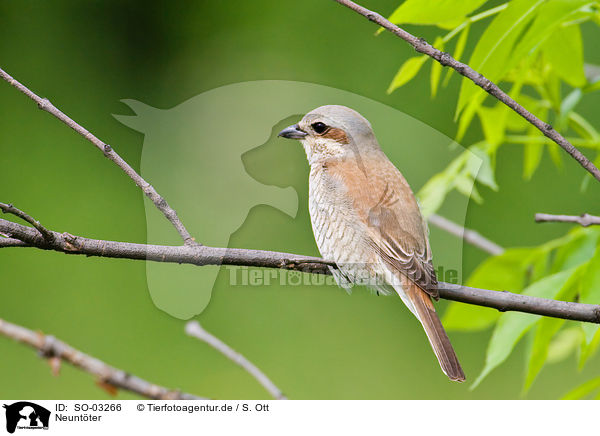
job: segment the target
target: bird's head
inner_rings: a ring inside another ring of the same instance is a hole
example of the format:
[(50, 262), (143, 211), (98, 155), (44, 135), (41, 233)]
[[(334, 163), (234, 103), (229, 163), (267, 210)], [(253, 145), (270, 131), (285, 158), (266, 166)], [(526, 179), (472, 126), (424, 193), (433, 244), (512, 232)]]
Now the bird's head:
[(332, 159), (342, 159), (371, 151), (375, 151), (380, 149), (370, 124), (364, 117), (357, 112), (347, 107), (338, 105), (325, 105), (317, 108), (306, 114), (299, 123), (288, 127), (279, 132), (278, 136), (286, 138), (300, 140), (304, 146), (310, 165)]

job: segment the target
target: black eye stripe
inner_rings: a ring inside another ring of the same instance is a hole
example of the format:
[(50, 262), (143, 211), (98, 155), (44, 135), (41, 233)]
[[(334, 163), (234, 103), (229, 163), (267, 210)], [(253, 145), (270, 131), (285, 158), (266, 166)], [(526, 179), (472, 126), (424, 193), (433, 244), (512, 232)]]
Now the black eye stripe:
[(328, 128), (328, 126), (321, 122), (316, 122), (311, 125), (311, 126), (314, 131), (318, 134), (323, 134)]

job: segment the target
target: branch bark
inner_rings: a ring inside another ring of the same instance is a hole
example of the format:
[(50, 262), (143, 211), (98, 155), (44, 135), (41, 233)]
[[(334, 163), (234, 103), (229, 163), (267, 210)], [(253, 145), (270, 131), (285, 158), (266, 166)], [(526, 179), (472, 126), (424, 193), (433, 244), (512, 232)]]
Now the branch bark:
[(12, 214), (22, 219), (35, 227), (46, 240), (51, 241), (53, 237), (52, 233), (47, 230), (40, 222), (24, 212), (16, 208), (11, 204), (0, 203), (0, 209), (4, 213)]
[[(28, 247), (80, 255), (202, 265), (232, 265), (276, 268), (300, 271), (309, 273), (330, 274), (335, 265), (331, 262), (319, 258), (267, 251), (213, 247), (207, 247), (195, 242), (175, 212), (153, 187), (148, 183), (108, 145), (56, 108), (49, 100), (41, 98), (0, 69), (0, 77), (37, 103), (39, 108), (49, 113), (74, 130), (95, 146), (126, 173), (174, 226), (184, 241), (183, 246), (170, 246), (139, 244), (91, 239), (48, 230), (32, 217), (10, 205), (0, 203), (2, 210), (20, 217), (35, 227), (28, 227), (0, 218), (0, 248)], [(113, 368), (98, 360), (82, 353), (50, 336), (38, 334), (19, 326), (0, 320), (0, 333), (26, 343), (42, 351), (46, 357), (60, 358), (100, 377), (103, 382), (155, 398), (184, 398), (189, 395), (167, 390)], [(549, 300), (508, 293), (472, 288), (440, 282), (439, 293), (442, 298), (494, 308), (503, 311), (512, 310), (573, 320), (600, 323), (600, 306)], [(276, 396), (284, 397), (281, 391), (253, 365), (213, 336), (208, 334), (196, 322), (187, 325), (188, 333), (212, 345), (253, 375)], [(437, 225), (494, 255), (500, 253), (502, 248), (473, 231), (468, 230), (446, 220), (437, 219)], [(422, 41), (387, 22), (395, 28), (394, 32), (413, 44), (417, 50), (430, 55), (443, 64), (456, 68), (462, 65), (462, 74), (470, 78), (469, 74), (476, 73)], [(356, 10), (376, 22), (387, 20), (351, 2), (335, 0)], [(502, 91), (482, 76), (479, 85), (498, 98)], [(540, 129), (551, 139), (556, 135), (566, 141), (551, 128)], [(527, 114), (542, 123), (513, 101), (517, 111), (527, 118)], [(527, 113), (520, 113), (518, 108)]]
[[(275, 268), (299, 271), (307, 273), (330, 274), (330, 269), (334, 264), (320, 258), (268, 251), (202, 246), (169, 246), (140, 244), (90, 239), (65, 233), (53, 232), (53, 242), (48, 242), (35, 229), (5, 220), (0, 219), (0, 232), (8, 235), (13, 239), (21, 240), (29, 247), (80, 255), (191, 264), (199, 266), (210, 265), (228, 265)], [(600, 306), (551, 300), (507, 292), (480, 289), (440, 282), (438, 286), (440, 297), (449, 300), (493, 308), (502, 311), (516, 311), (577, 321), (600, 323)]]
[(578, 303), (553, 300), (513, 293), (505, 291), (496, 291), (462, 286), (445, 283), (440, 283), (438, 288), (440, 297), (447, 299), (496, 309), (502, 312), (515, 311), (556, 318), (600, 324), (600, 305)]
[[(36, 349), (42, 357), (49, 359), (56, 358), (69, 363), (76, 367), (97, 377), (100, 385), (106, 385), (130, 391), (151, 399), (172, 400), (178, 399), (191, 400), (198, 400), (203, 398), (176, 390), (172, 390), (152, 383), (124, 371), (111, 366), (96, 358), (84, 353), (61, 341), (52, 336), (33, 331), (21, 326), (0, 319), (0, 334)], [(55, 374), (59, 368), (55, 367)]]
[(579, 216), (565, 215), (556, 215), (540, 213), (536, 213), (535, 217), (535, 221), (539, 223), (546, 222), (554, 222), (575, 223), (579, 224), (584, 227), (587, 227), (593, 225), (600, 225), (600, 217), (591, 215), (586, 213)]
[(574, 146), (550, 125), (538, 118), (514, 100), (494, 83), (469, 66), (454, 59), (450, 54), (438, 50), (423, 39), (413, 35), (387, 20), (379, 14), (368, 9), (350, 0), (334, 0), (340, 4), (354, 11), (389, 31), (413, 46), (416, 51), (429, 56), (441, 64), (452, 68), (513, 110), (534, 126), (543, 134), (561, 147), (595, 178), (600, 182), (600, 170)]

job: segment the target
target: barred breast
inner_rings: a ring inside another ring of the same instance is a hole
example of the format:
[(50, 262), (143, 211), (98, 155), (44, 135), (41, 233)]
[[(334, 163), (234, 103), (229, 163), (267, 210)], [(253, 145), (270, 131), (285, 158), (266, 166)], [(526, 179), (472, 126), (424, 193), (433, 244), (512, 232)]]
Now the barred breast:
[(369, 271), (365, 270), (372, 261), (372, 251), (368, 249), (363, 236), (364, 232), (349, 197), (345, 191), (345, 186), (327, 173), (327, 169), (320, 165), (312, 165), (309, 182), (309, 213), (316, 243), (323, 258), (334, 261), (338, 266), (343, 276), (335, 276), (341, 286), (347, 288), (349, 282), (358, 283), (369, 277), (364, 277)]

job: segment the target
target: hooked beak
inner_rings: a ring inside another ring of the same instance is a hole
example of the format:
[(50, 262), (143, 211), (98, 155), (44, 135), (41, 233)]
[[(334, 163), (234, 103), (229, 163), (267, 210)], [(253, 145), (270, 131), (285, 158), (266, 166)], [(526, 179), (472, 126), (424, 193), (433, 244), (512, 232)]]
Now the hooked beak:
[(303, 139), (306, 135), (307, 137), (307, 133), (303, 131), (299, 128), (298, 124), (296, 124), (291, 126), (287, 127), (278, 133), (278, 137), (281, 137), (291, 139)]

